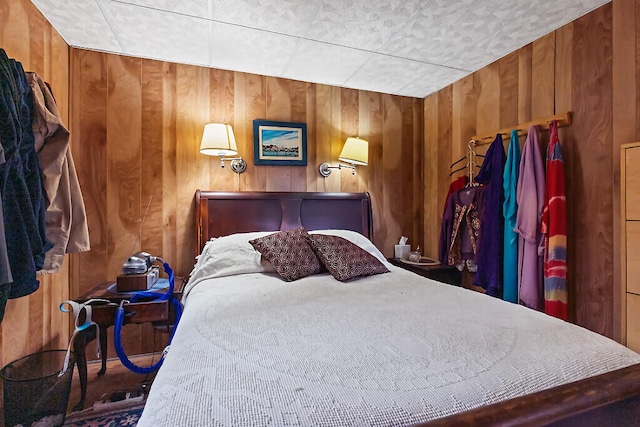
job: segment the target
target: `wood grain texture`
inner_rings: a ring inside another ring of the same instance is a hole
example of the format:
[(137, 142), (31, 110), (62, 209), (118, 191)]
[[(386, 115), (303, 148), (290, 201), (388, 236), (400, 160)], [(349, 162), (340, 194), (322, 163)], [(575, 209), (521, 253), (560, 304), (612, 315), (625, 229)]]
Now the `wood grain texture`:
[(626, 262), (627, 292), (635, 293), (635, 294), (640, 295), (640, 267), (640, 221), (626, 221)]
[(617, 340), (624, 339), (626, 332), (624, 328), (626, 321), (625, 287), (624, 274), (620, 261), (624, 256), (623, 246), (624, 242), (621, 236), (621, 205), (620, 178), (622, 171), (620, 160), (620, 145), (638, 140), (637, 123), (637, 106), (638, 92), (637, 78), (638, 66), (636, 44), (639, 30), (636, 29), (636, 14), (640, 3), (636, 2), (614, 1), (612, 5), (612, 37), (613, 41), (612, 50), (612, 75), (613, 79), (612, 92), (613, 138), (613, 184), (613, 254), (614, 266), (613, 271), (614, 289), (618, 288), (619, 292), (613, 292), (613, 313), (621, 313), (618, 317), (619, 321), (614, 321), (613, 338)]
[[(29, 0), (7, 0), (0, 3), (0, 45), (6, 52), (9, 57), (21, 62), (25, 71), (35, 72), (50, 85), (63, 121), (68, 127), (69, 123), (69, 49), (64, 41)], [(69, 281), (70, 261), (67, 255), (59, 273), (39, 276), (40, 284), (39, 290), (29, 296), (8, 301), (3, 322), (0, 326), (0, 362), (1, 366), (27, 354), (43, 350), (67, 347), (69, 336), (69, 316), (59, 311), (58, 306), (61, 302), (69, 298), (70, 288)]]
[[(518, 125), (518, 106), (519, 76), (517, 72), (519, 65), (519, 52), (516, 51), (498, 61), (500, 75), (499, 80), (500, 87), (499, 91), (500, 95), (499, 118), (500, 122), (500, 128), (510, 126)], [(505, 140), (505, 147), (508, 147), (508, 136)]]
[(624, 219), (629, 220), (640, 220), (640, 168), (636, 165), (640, 165), (640, 147), (634, 147), (625, 149), (625, 175), (624, 179), (625, 183), (625, 204)]
[(400, 99), (389, 95), (383, 95), (383, 103), (385, 114), (385, 119), (383, 123), (383, 153), (382, 172), (384, 181), (383, 198), (383, 221), (384, 227), (381, 231), (382, 238), (397, 242), (403, 234), (409, 238), (409, 244), (413, 241), (412, 236), (407, 236), (410, 231), (403, 222), (403, 188), (406, 184), (403, 180), (402, 173), (404, 166), (402, 147), (397, 143), (402, 140), (402, 116)]
[(532, 88), (534, 96), (532, 96), (531, 113), (533, 118), (553, 115), (555, 106), (554, 98), (555, 70), (555, 32), (552, 32), (532, 43)]
[[(374, 235), (376, 245), (388, 256), (392, 256), (393, 246), (402, 233), (408, 236), (413, 243), (423, 245), (422, 201), (422, 100), (236, 72), (71, 49), (72, 72), (73, 134), (81, 184), (88, 195), (87, 207), (94, 250), (80, 257), (78, 267), (72, 274), (72, 289), (83, 293), (98, 282), (113, 279), (133, 248), (146, 250), (167, 260), (179, 276), (187, 276), (193, 265), (195, 189), (246, 191), (369, 191), (374, 204)], [(260, 166), (253, 165), (253, 119), (305, 122), (308, 127), (308, 165), (304, 167)], [(247, 171), (239, 176), (226, 167), (221, 169), (218, 159), (200, 155), (199, 148), (203, 126), (209, 122), (232, 123), (241, 156), (248, 162)], [(326, 180), (318, 174), (318, 164), (325, 161), (335, 164), (347, 136), (362, 136), (370, 142), (370, 165), (359, 168), (355, 176), (348, 170), (335, 170)], [(127, 328), (125, 347), (132, 353), (151, 351), (158, 346), (158, 336), (139, 325)], [(136, 243), (141, 220), (149, 205), (140, 240)]]
[(626, 321), (628, 326), (627, 329), (627, 346), (636, 352), (640, 352), (640, 295), (628, 294), (626, 300)]
[(437, 194), (438, 182), (439, 181), (436, 161), (438, 150), (438, 94), (433, 94), (424, 99), (424, 153), (423, 157), (424, 169), (423, 175), (424, 181), (424, 201), (423, 205), (424, 237), (424, 255), (436, 259), (438, 256), (438, 245), (442, 219), (442, 210), (444, 205), (444, 201), (440, 201)]
[[(437, 247), (437, 234), (430, 231), (439, 226), (441, 214), (436, 207), (442, 205), (442, 179), (448, 187), (450, 177), (436, 172), (442, 163), (449, 164), (459, 158), (461, 147), (454, 148), (459, 141), (443, 138), (443, 127), (452, 127), (457, 140), (466, 137), (469, 128), (474, 130), (470, 135), (488, 133), (512, 124), (526, 122), (541, 116), (552, 115), (568, 109), (574, 112), (574, 123), (561, 131), (567, 177), (566, 181), (568, 197), (570, 304), (573, 320), (583, 326), (608, 336), (613, 335), (613, 239), (613, 187), (614, 177), (612, 139), (613, 119), (610, 106), (612, 102), (612, 5), (608, 4), (555, 31), (453, 84), (453, 108), (439, 103), (448, 99), (449, 87), (425, 98), (424, 141), (425, 146), (424, 182), (429, 188), (425, 194), (423, 216), (425, 228), (425, 246), (434, 251)], [(449, 150), (449, 156), (437, 157), (440, 150)], [(543, 140), (548, 139), (548, 133), (542, 133)]]
[[(573, 87), (572, 104), (574, 111), (574, 124), (566, 133), (566, 138), (563, 144), (565, 167), (568, 172), (567, 193), (573, 196), (567, 199), (567, 213), (570, 220), (568, 230), (571, 236), (568, 242), (568, 257), (571, 275), (575, 280), (569, 286), (576, 299), (576, 320), (578, 324), (611, 337), (613, 329), (613, 242), (611, 237), (613, 232), (613, 213), (612, 116), (610, 107), (612, 90), (611, 47), (611, 4), (604, 6), (574, 22), (574, 46), (572, 62)], [(583, 150), (583, 141), (589, 141), (589, 150)]]
[(531, 111), (532, 95), (533, 97), (532, 86), (532, 45), (530, 44), (519, 49), (518, 74), (518, 122), (521, 123), (529, 122), (533, 119)]

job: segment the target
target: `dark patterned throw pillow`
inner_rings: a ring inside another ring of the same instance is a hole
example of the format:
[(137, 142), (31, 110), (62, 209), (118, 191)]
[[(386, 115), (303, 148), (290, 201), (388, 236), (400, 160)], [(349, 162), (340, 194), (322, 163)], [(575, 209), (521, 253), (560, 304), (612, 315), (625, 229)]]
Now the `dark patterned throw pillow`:
[(304, 228), (302, 227), (296, 229), (274, 233), (267, 236), (248, 241), (254, 248), (261, 253), (264, 258), (271, 262), (277, 273), (286, 281), (293, 281), (303, 277), (319, 273), (323, 270), (322, 265), (307, 241), (308, 234)]
[(357, 245), (339, 236), (319, 234), (314, 234), (307, 237), (309, 243), (320, 260), (333, 277), (340, 281), (345, 281), (353, 278), (377, 274), (384, 273), (389, 271), (386, 266), (379, 261), (376, 257)]

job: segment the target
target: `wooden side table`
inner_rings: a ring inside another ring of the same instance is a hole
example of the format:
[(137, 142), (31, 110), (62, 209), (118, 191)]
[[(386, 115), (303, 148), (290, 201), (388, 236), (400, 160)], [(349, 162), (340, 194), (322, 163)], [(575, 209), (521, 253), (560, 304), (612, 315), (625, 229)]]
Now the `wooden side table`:
[[(108, 327), (114, 326), (116, 311), (121, 301), (130, 299), (134, 294), (130, 292), (124, 293), (118, 293), (115, 289), (115, 281), (100, 283), (73, 300), (81, 304), (90, 299), (104, 299), (113, 304), (92, 304), (92, 319), (99, 327), (99, 341), (101, 356), (101, 368), (97, 375), (102, 376), (106, 372), (107, 332)], [(155, 301), (131, 303), (124, 305), (125, 315), (123, 324), (152, 322), (156, 327), (165, 328), (168, 333), (172, 328), (173, 308), (168, 300)], [(83, 409), (86, 395), (87, 379), (87, 364), (85, 350), (88, 343), (96, 339), (96, 328), (91, 327), (78, 333), (73, 344), (80, 381), (81, 395), (80, 400), (73, 410), (78, 411)], [(175, 297), (181, 299), (183, 280), (176, 278), (174, 292)], [(84, 315), (79, 319), (81, 324), (85, 322)], [(152, 290), (156, 292), (162, 292), (163, 290)]]
[(415, 273), (427, 278), (456, 286), (462, 286), (462, 273), (453, 266), (447, 266), (439, 264), (435, 265), (419, 265), (406, 263), (396, 258), (388, 258), (389, 263)]

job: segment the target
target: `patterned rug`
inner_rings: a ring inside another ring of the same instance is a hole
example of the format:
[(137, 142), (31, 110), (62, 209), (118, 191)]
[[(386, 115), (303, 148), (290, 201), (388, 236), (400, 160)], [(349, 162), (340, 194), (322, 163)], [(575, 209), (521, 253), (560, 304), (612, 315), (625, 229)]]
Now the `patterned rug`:
[(84, 411), (67, 416), (65, 422), (64, 426), (69, 427), (131, 427), (136, 426), (144, 407), (144, 402), (139, 405), (102, 411), (99, 414), (92, 410)]

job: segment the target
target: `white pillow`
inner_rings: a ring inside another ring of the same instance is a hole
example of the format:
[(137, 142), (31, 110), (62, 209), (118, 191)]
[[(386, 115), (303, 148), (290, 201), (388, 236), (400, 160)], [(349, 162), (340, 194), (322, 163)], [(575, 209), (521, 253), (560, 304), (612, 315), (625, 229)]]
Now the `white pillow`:
[(261, 232), (239, 233), (212, 239), (207, 242), (197, 259), (184, 292), (185, 296), (196, 284), (205, 279), (215, 277), (221, 277), (241, 274), (267, 272), (276, 272), (272, 264), (262, 258), (261, 254), (250, 245), (248, 241), (274, 233), (275, 232)]
[(332, 229), (328, 229), (326, 230), (318, 230), (308, 231), (309, 234), (318, 234), (333, 235), (341, 237), (357, 245), (373, 255), (381, 261), (387, 267), (392, 266), (385, 257), (369, 239), (360, 233), (352, 230)]

